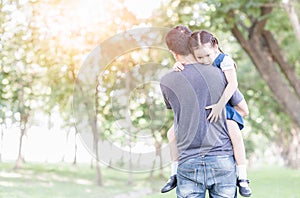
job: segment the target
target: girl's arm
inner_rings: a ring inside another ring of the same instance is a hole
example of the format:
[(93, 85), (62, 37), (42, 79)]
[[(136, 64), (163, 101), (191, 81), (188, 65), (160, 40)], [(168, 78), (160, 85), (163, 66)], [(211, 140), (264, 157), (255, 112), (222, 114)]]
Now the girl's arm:
[(208, 119), (210, 122), (214, 122), (218, 120), (219, 116), (226, 104), (232, 96), (233, 94), (236, 90), (238, 86), (237, 76), (236, 74), (236, 70), (235, 68), (231, 68), (223, 71), (225, 75), (227, 81), (227, 85), (225, 88), (221, 97), (217, 103), (206, 107), (206, 109), (211, 109), (211, 111), (208, 117)]

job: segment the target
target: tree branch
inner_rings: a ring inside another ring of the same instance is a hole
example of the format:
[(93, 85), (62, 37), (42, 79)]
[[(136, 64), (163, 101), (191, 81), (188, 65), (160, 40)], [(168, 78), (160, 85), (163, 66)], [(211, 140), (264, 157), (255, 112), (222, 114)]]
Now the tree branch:
[(242, 33), (238, 28), (236, 24), (234, 24), (234, 25), (231, 29), (231, 31), (232, 33), (239, 42), (243, 49), (244, 48), (247, 52), (249, 49), (248, 41), (244, 38), (244, 37)]
[[(290, 89), (290, 85), (287, 83), (285, 78), (283, 78), (282, 73), (276, 69), (274, 62), (270, 57), (270, 53), (265, 47), (262, 51), (260, 40), (259, 38), (255, 38), (249, 44), (251, 49), (249, 55), (260, 74), (265, 81), (268, 85), (274, 95), (276, 99), (284, 108), (287, 114), (289, 114), (296, 124), (300, 126), (300, 111), (297, 110), (300, 108), (299, 98), (295, 92)], [(263, 35), (256, 35), (257, 37), (261, 37)]]
[(300, 79), (298, 78), (294, 69), (284, 58), (281, 52), (280, 48), (275, 39), (270, 31), (265, 30), (265, 31), (262, 32), (265, 40), (267, 42), (268, 48), (274, 61), (276, 61), (278, 64), (281, 70), (285, 76), (289, 83), (292, 87), (295, 92), (298, 96), (300, 99)]
[[(244, 48), (247, 52), (247, 48), (249, 50), (248, 46), (249, 46), (247, 41), (240, 30), (239, 30), (236, 22), (235, 24), (234, 22), (233, 27), (231, 27), (231, 31), (232, 33), (239, 42), (243, 49)], [(230, 10), (228, 14), (229, 14), (230, 18), (234, 18), (235, 17), (234, 12), (233, 10)], [(240, 22), (238, 23), (243, 29), (244, 25), (244, 24)], [(225, 22), (229, 23), (229, 21), (226, 17), (225, 20)], [(249, 28), (246, 28), (247, 31), (249, 31)]]
[(263, 20), (256, 20), (251, 27), (249, 33), (249, 37), (250, 39), (254, 37), (256, 34), (260, 34), (261, 32), (264, 28), (268, 19), (267, 15), (271, 13), (273, 8), (273, 7), (266, 6), (262, 5), (261, 8), (261, 15), (260, 15), (262, 19)]

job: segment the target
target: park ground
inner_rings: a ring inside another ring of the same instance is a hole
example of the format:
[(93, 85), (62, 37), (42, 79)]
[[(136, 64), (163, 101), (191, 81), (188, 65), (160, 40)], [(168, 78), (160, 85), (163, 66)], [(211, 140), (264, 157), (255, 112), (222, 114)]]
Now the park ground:
[[(176, 197), (174, 191), (162, 195), (159, 191), (161, 187), (167, 179), (168, 175), (167, 169), (165, 174), (165, 178), (160, 178), (157, 170), (151, 180), (148, 173), (132, 174), (132, 184), (128, 183), (130, 177), (127, 173), (104, 167), (102, 169), (103, 186), (99, 188), (96, 184), (95, 175), (95, 170), (88, 165), (81, 164), (74, 166), (67, 164), (25, 164), (23, 168), (18, 170), (13, 169), (14, 163), (0, 163), (0, 197), (3, 198), (91, 198), (172, 198)], [(251, 185), (253, 192), (253, 198), (300, 198), (300, 170), (294, 170), (286, 168), (273, 166), (251, 169), (249, 171), (249, 177), (251, 181)]]

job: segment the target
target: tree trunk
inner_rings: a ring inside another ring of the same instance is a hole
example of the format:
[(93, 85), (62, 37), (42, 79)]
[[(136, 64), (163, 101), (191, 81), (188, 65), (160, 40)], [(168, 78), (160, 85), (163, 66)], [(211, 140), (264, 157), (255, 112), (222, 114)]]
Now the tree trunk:
[(14, 169), (18, 169), (22, 168), (22, 164), (23, 166), (24, 159), (22, 155), (22, 146), (24, 134), (24, 130), (21, 130), (21, 132), (19, 142), (18, 156)]
[(294, 125), (289, 132), (288, 137), (287, 139), (286, 135), (287, 137), (287, 134), (283, 132), (281, 133), (280, 134), (276, 141), (276, 143), (279, 147), (280, 154), (284, 160), (285, 161), (285, 165), (292, 168), (298, 168), (300, 165), (300, 146), (299, 148), (300, 142), (300, 129), (298, 126)]
[(96, 111), (95, 112), (91, 114), (90, 118), (90, 122), (92, 130), (93, 136), (93, 147), (95, 152), (96, 158), (96, 167), (95, 165), (96, 171), (96, 178), (98, 187), (103, 185), (102, 176), (99, 163), (100, 162), (99, 149), (98, 145), (99, 141), (99, 136), (97, 122), (97, 113), (99, 108), (98, 103), (98, 99), (97, 101), (98, 95), (98, 91), (97, 87), (99, 86), (96, 86), (95, 97), (95, 107)]
[(286, 164), (287, 166), (292, 168), (296, 168), (300, 167), (300, 146), (299, 148), (300, 142), (300, 128), (296, 126), (291, 129), (291, 140), (288, 146), (287, 147)]
[[(128, 171), (128, 185), (132, 185), (133, 183), (133, 171), (132, 154), (132, 132), (133, 132), (130, 115), (128, 112), (129, 112), (129, 108), (125, 116), (126, 121), (128, 124), (128, 129), (127, 127), (128, 132), (128, 136), (127, 140), (129, 147), (129, 153), (128, 166), (129, 164)], [(131, 72), (128, 72), (126, 77), (125, 86), (126, 92), (126, 96), (130, 96), (131, 87), (131, 83), (132, 77)]]
[[(90, 89), (89, 84), (87, 84), (87, 87), (82, 87), (81, 85), (79, 90), (85, 98), (92, 97), (96, 98), (95, 99), (92, 103), (85, 101), (83, 103), (85, 108), (84, 111), (86, 111), (88, 116), (87, 119), (88, 119), (88, 123), (91, 128), (93, 137), (93, 151), (95, 152), (96, 160), (95, 159), (96, 167), (95, 165), (96, 171), (96, 179), (98, 187), (103, 185), (101, 170), (99, 162), (100, 162), (99, 151), (98, 142), (99, 144), (99, 136), (97, 117), (97, 113), (99, 112), (98, 97), (98, 82), (96, 87), (95, 91), (91, 92)], [(72, 76), (76, 83), (77, 80), (76, 75), (74, 70), (70, 70), (72, 71)], [(93, 157), (91, 160), (91, 168), (93, 168)], [(98, 77), (96, 75), (95, 80), (93, 77), (92, 79), (97, 81)], [(86, 85), (84, 82), (82, 85)], [(76, 132), (77, 134), (77, 128), (76, 130), (75, 128)], [(75, 147), (76, 147), (77, 150), (77, 144)], [(90, 95), (87, 93), (91, 93)], [(93, 108), (94, 106), (95, 104), (95, 108)]]
[(296, 11), (295, 8), (296, 1), (291, 0), (283, 0), (282, 2), (284, 10), (285, 9), (288, 16), (290, 20), (292, 25), (297, 39), (300, 44), (300, 25), (298, 16)]
[(158, 156), (159, 156), (159, 158), (160, 162), (159, 160), (160, 166), (160, 174), (159, 174), (161, 179), (162, 178), (164, 177), (163, 164), (163, 158), (161, 150), (162, 144), (162, 140), (161, 143), (160, 141), (157, 149), (159, 150), (156, 151)]
[[(267, 17), (259, 21), (254, 21), (251, 28), (247, 29), (248, 36), (246, 39), (238, 23), (234, 25), (231, 30), (234, 35), (253, 62), (259, 73), (270, 89), (278, 103), (282, 106), (284, 110), (290, 117), (297, 127), (300, 128), (300, 80), (295, 71), (295, 68), (288, 64), (281, 53), (279, 45), (270, 32), (264, 29), (267, 19)], [(272, 9), (271, 7), (261, 7), (261, 18), (271, 13)], [(297, 162), (290, 162), (296, 158), (290, 157), (289, 160), (289, 165), (297, 164)], [(299, 132), (295, 129), (293, 137), (298, 136)], [(293, 148), (288, 149), (288, 151), (292, 152)], [(289, 155), (293, 155), (293, 153), (287, 153)], [(233, 16), (234, 11), (232, 11)]]
[[(66, 142), (65, 140), (65, 145), (67, 145), (69, 141), (70, 128), (66, 133), (66, 140), (65, 138)], [(64, 152), (62, 156), (61, 162), (65, 162), (66, 151), (66, 147), (64, 150)]]
[(96, 167), (95, 165), (96, 171), (96, 177), (98, 187), (103, 185), (101, 172), (99, 163), (100, 159), (99, 154), (99, 150), (98, 146), (99, 138), (97, 127), (97, 119), (96, 115), (93, 115), (93, 117), (91, 121), (92, 130), (93, 134), (93, 146), (96, 157)]
[(2, 161), (2, 157), (3, 147), (4, 135), (4, 131), (2, 123), (1, 125), (1, 133), (0, 148), (0, 164)]
[(75, 140), (74, 145), (74, 154), (73, 165), (76, 165), (77, 163), (77, 146), (78, 148), (77, 143), (77, 136), (78, 132), (75, 126), (75, 133), (74, 142)]
[[(271, 90), (274, 95), (275, 99), (283, 106), (286, 112), (299, 127), (300, 125), (300, 111), (295, 111), (295, 109), (300, 109), (300, 79), (296, 75), (291, 66), (282, 58), (282, 54), (278, 45), (270, 32), (263, 29), (266, 22), (266, 19), (261, 21), (254, 23), (252, 27), (248, 32), (249, 34), (248, 39), (244, 38), (242, 33), (236, 24), (231, 30), (233, 34), (250, 57), (260, 74), (267, 84)], [(268, 15), (271, 11), (269, 7), (265, 12), (263, 7), (261, 12)], [(276, 68), (279, 67), (279, 70)]]
[(149, 176), (149, 181), (151, 181), (152, 183), (154, 176), (154, 169), (156, 161), (156, 159), (152, 162), (152, 166)]
[(102, 176), (100, 167), (99, 162), (98, 144), (98, 141), (97, 136), (95, 140), (94, 138), (94, 146), (96, 158), (95, 164), (96, 172), (96, 181), (98, 186), (102, 186), (103, 184), (102, 180)]
[(100, 166), (98, 159), (96, 162), (96, 166), (97, 180), (97, 185), (99, 186), (103, 186), (102, 176)]
[[(162, 141), (159, 141), (156, 137), (154, 133), (156, 132), (152, 129), (151, 130), (151, 134), (155, 142), (155, 152), (156, 152), (155, 154), (159, 159), (160, 173), (159, 174), (160, 178), (164, 178), (163, 169), (163, 161), (162, 161), (163, 159), (161, 149), (162, 145)], [(150, 181), (151, 179), (152, 181), (154, 172), (156, 161), (156, 157), (155, 160), (153, 162), (149, 177)]]

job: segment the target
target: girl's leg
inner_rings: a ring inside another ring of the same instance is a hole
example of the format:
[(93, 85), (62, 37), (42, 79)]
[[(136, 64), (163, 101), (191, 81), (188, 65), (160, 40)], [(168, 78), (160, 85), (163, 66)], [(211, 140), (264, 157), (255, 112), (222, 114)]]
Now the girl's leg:
[(238, 179), (239, 193), (243, 196), (247, 197), (251, 196), (251, 190), (249, 186), (249, 180), (247, 179), (246, 158), (245, 148), (243, 139), (242, 134), (237, 123), (235, 121), (231, 120), (227, 120), (227, 125), (230, 138), (232, 143), (234, 153), (235, 161), (236, 159), (237, 169)]
[(240, 179), (245, 179), (247, 178), (246, 167), (246, 156), (244, 143), (241, 131), (240, 130), (237, 123), (235, 121), (231, 120), (227, 120), (227, 125), (230, 138), (232, 143), (234, 154), (235, 160), (236, 160), (238, 175)]

